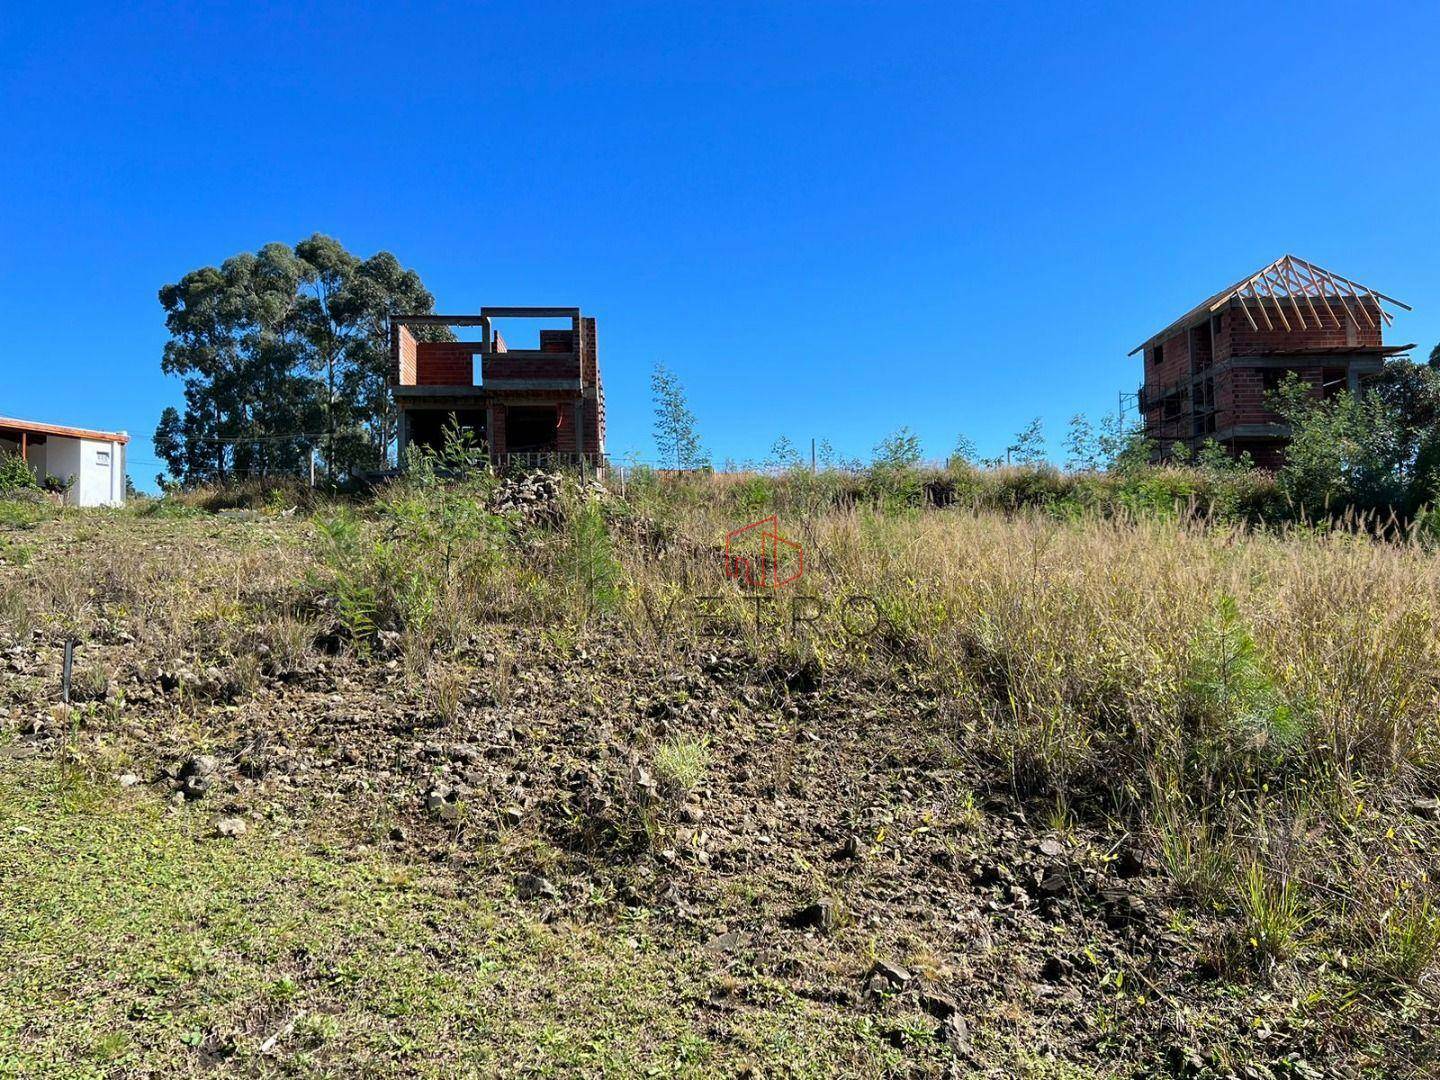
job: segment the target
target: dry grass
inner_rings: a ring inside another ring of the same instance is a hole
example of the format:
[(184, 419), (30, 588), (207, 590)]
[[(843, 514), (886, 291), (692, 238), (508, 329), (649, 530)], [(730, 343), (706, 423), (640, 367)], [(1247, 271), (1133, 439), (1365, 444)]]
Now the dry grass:
[[(1395, 807), (1440, 787), (1440, 639), (1436, 625), (1440, 562), (1421, 542), (1378, 542), (1346, 528), (1272, 531), (1116, 514), (1064, 520), (1040, 512), (892, 511), (837, 505), (818, 488), (789, 493), (779, 528), (806, 548), (804, 580), (757, 601), (722, 576), (724, 534), (775, 508), (773, 489), (735, 477), (648, 488), (599, 515), (571, 515), (572, 527), (520, 537), (480, 508), (484, 490), (396, 490), (381, 504), (311, 522), (301, 518), (246, 524), (160, 515), (133, 518), (83, 561), (46, 553), (0, 572), (0, 634), (61, 633), (142, 641), (156, 668), (217, 666), (237, 693), (250, 693), (265, 674), (303, 666), (317, 636), (340, 623), (358, 663), (392, 633), (411, 673), (423, 677), (436, 718), (452, 716), (470, 683), (436, 659), (486, 621), (545, 627), (570, 648), (582, 626), (626, 636), (640, 648), (690, 652), (718, 633), (749, 642), (756, 655), (789, 668), (853, 669), (886, 679), (901, 669), (921, 679), (956, 717), (968, 752), (997, 770), (1020, 796), (1071, 814), (1118, 818), (1151, 842), (1179, 889), (1250, 924), (1263, 954), (1286, 959), (1314, 942), (1369, 950), (1376, 966), (1411, 984), (1430, 985), (1436, 976), (1434, 857)], [(702, 756), (663, 749), (677, 789), (693, 786), (705, 772)], [(637, 516), (665, 534), (664, 554), (631, 541)], [(509, 664), (503, 657), (483, 679), (495, 700), (506, 698)]]

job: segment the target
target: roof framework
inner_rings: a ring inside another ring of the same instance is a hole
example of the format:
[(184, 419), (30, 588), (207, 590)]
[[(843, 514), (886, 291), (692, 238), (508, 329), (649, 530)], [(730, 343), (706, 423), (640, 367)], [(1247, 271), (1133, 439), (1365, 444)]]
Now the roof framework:
[(1383, 306), (1387, 303), (1408, 311), (1410, 307), (1397, 299), (1287, 253), (1257, 272), (1214, 295), (1131, 351), (1130, 356), (1209, 316), (1236, 301), (1253, 329), (1286, 330), (1344, 326), (1343, 317), (1359, 325), (1377, 326), (1371, 308), (1389, 326), (1394, 316)]

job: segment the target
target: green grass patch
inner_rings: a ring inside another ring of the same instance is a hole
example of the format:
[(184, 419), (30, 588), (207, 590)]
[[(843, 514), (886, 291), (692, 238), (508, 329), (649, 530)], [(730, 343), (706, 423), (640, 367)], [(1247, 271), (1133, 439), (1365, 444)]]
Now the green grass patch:
[(455, 882), (367, 852), (351, 858), (299, 846), (258, 826), (236, 841), (213, 838), (209, 814), (168, 810), (147, 792), (115, 794), (33, 762), (0, 770), (0, 1076), (96, 1076), (187, 1073), (213, 1068), (258, 1075), (729, 1075), (754, 1055), (780, 1056), (798, 1076), (883, 1070), (889, 1051), (807, 1003), (794, 1001), (719, 1014), (709, 1009), (710, 975), (698, 950), (663, 949), (649, 941), (643, 921), (609, 932), (538, 920), (504, 900), (465, 895)]

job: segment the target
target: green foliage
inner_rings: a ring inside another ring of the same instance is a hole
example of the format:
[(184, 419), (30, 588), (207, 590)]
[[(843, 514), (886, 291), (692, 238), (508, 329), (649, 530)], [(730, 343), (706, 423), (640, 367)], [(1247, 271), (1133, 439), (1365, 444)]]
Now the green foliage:
[(955, 446), (947, 463), (952, 468), (975, 465), (978, 460), (978, 450), (973, 440), (962, 433), (957, 438)]
[(473, 430), (460, 425), (456, 416), (451, 413), (443, 428), (440, 449), (421, 444), (414, 444), (407, 450), (405, 463), (407, 475), (411, 482), (423, 487), (431, 487), (442, 481), (466, 477), (486, 467), (489, 461), (487, 448), (476, 439)]
[(63, 478), (49, 473), (40, 482), (41, 488), (51, 494), (63, 495), (72, 490), (78, 478), (73, 474)]
[(1070, 420), (1066, 440), (1067, 459), (1066, 468), (1073, 470), (1092, 471), (1100, 468), (1101, 452), (1096, 432), (1085, 414), (1076, 413)]
[(1127, 424), (1119, 412), (1105, 414), (1096, 437), (1096, 447), (1100, 463), (1111, 472), (1125, 474), (1136, 472), (1147, 468), (1156, 456), (1156, 444), (1144, 435), (1143, 421), (1137, 420)]
[(799, 451), (787, 436), (782, 434), (773, 442), (764, 465), (769, 469), (784, 470), (799, 467), (804, 463)]
[(36, 479), (28, 464), (19, 456), (0, 451), (0, 496), (22, 490), (34, 490), (37, 486)]
[(1233, 597), (1221, 596), (1213, 616), (1198, 630), (1192, 643), (1191, 668), (1185, 687), (1197, 724), (1219, 761), (1237, 767), (1250, 757), (1283, 758), (1295, 748), (1302, 730), (1298, 716), (1277, 686)]
[(873, 463), (876, 468), (895, 470), (913, 469), (920, 463), (922, 456), (921, 444), (918, 436), (907, 427), (902, 427), (888, 435), (877, 444), (873, 451)]
[(652, 373), (651, 381), (654, 404), (654, 437), (662, 466), (678, 469), (700, 469), (709, 465), (709, 457), (700, 442), (695, 416), (689, 407), (684, 390), (677, 376), (662, 364), (657, 363)]
[(1369, 393), (1358, 396), (1345, 392), (1325, 400), (1312, 395), (1309, 386), (1291, 373), (1273, 397), (1274, 408), (1291, 427), (1292, 437), (1279, 479), (1282, 490), (1300, 507), (1315, 515), (1354, 507), (1365, 511), (1405, 506), (1409, 468), (1407, 441), (1398, 413), (1377, 394)]
[(1250, 863), (1241, 883), (1240, 904), (1246, 926), (1247, 944), (1259, 954), (1277, 960), (1290, 959), (1296, 951), (1309, 920), (1303, 909), (1299, 893), (1287, 875), (1273, 876), (1257, 858)]
[(401, 491), (377, 504), (378, 529), (345, 509), (315, 522), (321, 538), (320, 555), (324, 570), (314, 584), (334, 601), (336, 616), (358, 651), (369, 651), (383, 630), (404, 634), (408, 646), (425, 653), (437, 646), (452, 646), (461, 640), (474, 620), (480, 594), (503, 562), (500, 543), (505, 534), (505, 522), (484, 510), (473, 489), (439, 487)]
[(1194, 466), (1204, 472), (1216, 475), (1248, 472), (1254, 468), (1254, 462), (1248, 451), (1244, 452), (1237, 456), (1233, 456), (1218, 442), (1213, 438), (1206, 438), (1194, 456)]
[(592, 498), (578, 498), (567, 517), (565, 528), (565, 541), (561, 556), (561, 566), (578, 599), (582, 618), (588, 618), (599, 612), (613, 612), (620, 606), (622, 571), (616, 557), (608, 526), (598, 504)]
[(921, 443), (918, 436), (906, 426), (886, 436), (874, 449), (872, 463), (868, 477), (872, 497), (878, 502), (891, 509), (917, 504), (920, 499), (922, 481), (917, 469), (922, 457)]
[(1036, 416), (1016, 436), (1014, 442), (1006, 449), (1010, 461), (1021, 466), (1037, 466), (1044, 462), (1046, 449), (1042, 420)]
[(678, 736), (661, 743), (655, 750), (654, 759), (655, 775), (660, 784), (677, 795), (687, 794), (703, 782), (710, 763), (711, 756), (709, 747), (705, 740), (691, 736)]
[(1440, 968), (1440, 908), (1427, 895), (1412, 893), (1382, 912), (1374, 946), (1374, 961), (1377, 968), (1388, 977), (1400, 983), (1418, 985), (1426, 976)]
[(190, 273), (159, 291), (170, 337), (163, 350), (162, 371), (184, 378), (185, 409), (166, 408), (156, 429), (155, 445), (173, 477), (188, 485), (229, 480), (233, 476), (297, 475), (307, 470), (310, 448), (319, 447), (332, 477), (383, 464), (396, 426), (389, 388), (388, 316), (395, 312), (429, 312), (434, 302), (414, 271), (404, 270), (388, 252), (361, 261), (331, 238), (317, 234), (293, 247), (275, 242)]

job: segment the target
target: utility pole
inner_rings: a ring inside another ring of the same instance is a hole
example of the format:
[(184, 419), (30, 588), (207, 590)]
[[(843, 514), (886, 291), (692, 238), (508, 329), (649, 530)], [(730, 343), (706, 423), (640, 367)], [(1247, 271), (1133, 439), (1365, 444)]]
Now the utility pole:
[(811, 466), (812, 474), (817, 471), (816, 452), (816, 441), (813, 436), (811, 439)]
[(316, 485), (316, 453), (314, 445), (309, 448), (309, 485), (312, 490)]

